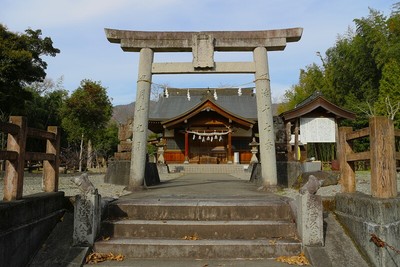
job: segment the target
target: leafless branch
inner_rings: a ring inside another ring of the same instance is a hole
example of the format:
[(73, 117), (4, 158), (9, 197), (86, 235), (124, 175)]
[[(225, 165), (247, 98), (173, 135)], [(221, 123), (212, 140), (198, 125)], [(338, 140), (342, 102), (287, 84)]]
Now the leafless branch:
[(388, 95), (385, 99), (385, 103), (388, 116), (391, 120), (394, 120), (395, 116), (399, 110), (400, 108), (400, 102), (397, 102), (397, 103), (393, 105), (390, 100), (389, 96)]
[(376, 115), (376, 112), (373, 106), (368, 102), (367, 103), (368, 110), (360, 106), (357, 107), (358, 109), (369, 117), (372, 117)]

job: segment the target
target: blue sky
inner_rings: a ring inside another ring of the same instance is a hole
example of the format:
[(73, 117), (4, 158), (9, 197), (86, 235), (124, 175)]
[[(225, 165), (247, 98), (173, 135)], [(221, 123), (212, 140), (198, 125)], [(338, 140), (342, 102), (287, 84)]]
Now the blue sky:
[[(61, 53), (54, 58), (45, 58), (48, 63), (47, 77), (56, 80), (63, 75), (64, 87), (72, 92), (79, 86), (81, 80), (88, 79), (101, 82), (115, 105), (132, 103), (135, 99), (139, 54), (123, 52), (118, 45), (109, 43), (105, 37), (104, 28), (151, 31), (262, 30), (300, 27), (304, 28), (303, 35), (299, 42), (288, 44), (285, 50), (269, 53), (269, 64), (273, 101), (278, 102), (286, 90), (298, 82), (299, 70), (315, 62), (320, 62), (315, 52), (325, 53), (328, 48), (333, 46), (338, 35), (345, 33), (349, 27), (354, 28), (353, 19), (368, 16), (370, 7), (389, 15), (392, 5), (398, 0), (329, 0), (230, 0), (115, 0), (111, 1), (101, 0), (0, 0), (0, 23), (5, 24), (11, 32), (23, 32), (26, 28), (41, 29), (44, 36), (52, 37), (54, 47), (61, 49)], [(183, 88), (233, 86), (244, 84), (253, 81), (253, 75), (158, 75), (153, 77), (154, 83)], [(192, 61), (190, 53), (164, 53), (155, 55), (155, 62)], [(252, 53), (216, 53), (215, 61), (252, 61)]]

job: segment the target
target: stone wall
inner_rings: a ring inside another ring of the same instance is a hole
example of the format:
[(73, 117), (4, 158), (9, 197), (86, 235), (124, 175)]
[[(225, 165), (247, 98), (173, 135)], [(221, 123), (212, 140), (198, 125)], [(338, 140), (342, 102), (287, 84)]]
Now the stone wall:
[(65, 209), (65, 201), (63, 192), (56, 192), (54, 193), (42, 193), (26, 196), (22, 200), (9, 202), (4, 202), (0, 204), (0, 265), (17, 267), (20, 266), (27, 266), (30, 261), (45, 241), (55, 226), (60, 220), (64, 213)]
[(340, 193), (336, 195), (336, 213), (340, 221), (350, 233), (356, 243), (362, 252), (374, 266), (383, 267), (395, 267), (399, 266), (400, 260), (400, 254), (397, 253), (388, 246), (380, 247), (371, 241), (372, 234), (374, 234), (387, 244), (398, 250), (400, 249), (400, 197), (388, 199), (380, 199), (360, 193)]

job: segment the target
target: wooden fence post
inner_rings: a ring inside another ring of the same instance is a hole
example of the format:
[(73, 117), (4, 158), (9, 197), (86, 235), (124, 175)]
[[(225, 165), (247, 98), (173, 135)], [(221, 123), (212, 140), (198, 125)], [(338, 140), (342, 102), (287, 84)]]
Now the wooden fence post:
[(351, 145), (347, 142), (346, 137), (347, 133), (352, 132), (352, 127), (339, 127), (339, 147), (338, 151), (339, 153), (340, 173), (342, 189), (342, 192), (348, 193), (352, 193), (356, 191), (355, 175), (354, 162), (347, 162), (347, 154), (353, 153)]
[(47, 131), (54, 133), (56, 137), (55, 140), (47, 140), (46, 149), (46, 153), (50, 154), (54, 154), (54, 160), (50, 161), (45, 159), (43, 162), (43, 188), (44, 192), (58, 192), (59, 169), (59, 165), (60, 143), (60, 134), (58, 126), (48, 126)]
[(23, 190), (24, 167), (25, 163), (25, 149), (27, 133), (27, 122), (25, 117), (17, 116), (10, 116), (9, 121), (14, 124), (20, 127), (18, 133), (14, 134), (8, 134), (7, 145), (7, 151), (13, 151), (18, 153), (18, 156), (16, 160), (6, 160), (6, 168), (4, 180), (4, 201), (18, 200), (22, 198)]
[(395, 138), (393, 121), (386, 117), (371, 117), (369, 121), (370, 133), (370, 149), (371, 171), (371, 196), (379, 198), (388, 198), (397, 197), (397, 188), (396, 165)]

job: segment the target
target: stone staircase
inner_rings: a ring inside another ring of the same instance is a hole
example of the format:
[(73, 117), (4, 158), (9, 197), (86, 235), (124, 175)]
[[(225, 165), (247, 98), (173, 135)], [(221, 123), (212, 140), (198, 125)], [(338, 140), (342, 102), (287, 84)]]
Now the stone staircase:
[(273, 258), (285, 255), (298, 255), (301, 251), (301, 243), (297, 237), (296, 228), (288, 202), (283, 198), (276, 196), (268, 198), (241, 197), (202, 199), (169, 197), (171, 198), (123, 199), (110, 204), (108, 208), (108, 219), (102, 223), (102, 237), (111, 237), (101, 239), (95, 243), (94, 251), (106, 253), (122, 254), (127, 258), (143, 259), (147, 258), (170, 259), (231, 259), (244, 258), (248, 259)]
[(181, 172), (186, 174), (191, 173), (215, 174), (219, 174), (223, 173), (227, 174), (236, 173), (242, 173), (249, 172), (249, 176), (250, 174), (249, 164), (168, 164), (169, 170), (172, 172)]

